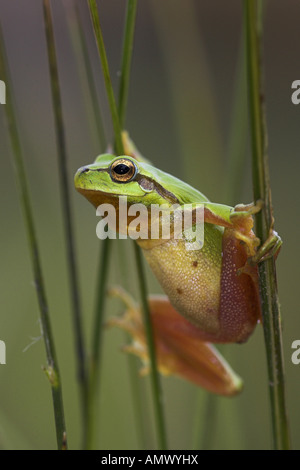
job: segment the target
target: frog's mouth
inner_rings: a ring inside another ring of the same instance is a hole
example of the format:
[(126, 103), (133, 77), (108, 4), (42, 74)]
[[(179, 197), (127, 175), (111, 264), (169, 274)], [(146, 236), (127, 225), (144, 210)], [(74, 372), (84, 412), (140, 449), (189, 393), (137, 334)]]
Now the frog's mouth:
[(120, 196), (117, 194), (107, 193), (100, 190), (96, 190), (88, 189), (80, 187), (76, 187), (76, 190), (81, 194), (96, 208), (101, 204), (107, 203), (116, 206), (116, 199)]
[[(83, 195), (93, 206), (97, 208), (99, 205), (104, 204), (110, 204), (117, 208), (119, 204), (119, 198), (125, 198), (124, 194), (111, 193), (100, 190), (96, 190), (84, 188), (77, 186), (76, 189), (79, 193)], [(138, 197), (142, 198), (141, 199), (147, 195), (145, 194), (142, 195)]]

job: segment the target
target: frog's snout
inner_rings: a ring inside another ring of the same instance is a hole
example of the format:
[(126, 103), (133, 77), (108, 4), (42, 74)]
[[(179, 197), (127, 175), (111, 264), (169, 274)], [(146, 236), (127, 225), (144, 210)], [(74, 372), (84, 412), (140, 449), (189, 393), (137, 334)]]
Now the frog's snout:
[(81, 187), (81, 179), (82, 175), (88, 171), (88, 168), (85, 166), (80, 168), (76, 171), (74, 178), (74, 182), (75, 186), (76, 189)]

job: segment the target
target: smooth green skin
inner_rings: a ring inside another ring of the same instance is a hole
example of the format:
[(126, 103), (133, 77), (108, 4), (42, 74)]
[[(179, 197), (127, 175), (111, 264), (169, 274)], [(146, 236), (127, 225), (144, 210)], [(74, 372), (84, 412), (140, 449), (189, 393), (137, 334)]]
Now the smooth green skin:
[[(127, 196), (129, 204), (142, 203), (149, 207), (152, 204), (163, 204), (170, 203), (170, 205), (177, 203), (181, 204), (198, 203), (205, 203), (210, 208), (211, 212), (230, 224), (230, 215), (234, 209), (230, 206), (218, 204), (210, 202), (206, 196), (191, 186), (179, 179), (171, 175), (160, 170), (146, 162), (139, 162), (133, 158), (128, 156), (120, 157), (110, 154), (102, 154), (97, 158), (93, 164), (87, 165), (81, 168), (76, 172), (74, 181), (76, 189), (89, 190), (98, 190), (102, 192), (117, 196)], [(125, 183), (114, 182), (110, 176), (109, 172), (96, 172), (100, 169), (108, 169), (112, 163), (121, 158), (125, 158), (134, 162), (138, 169), (138, 173), (152, 180), (155, 186), (160, 186), (175, 196), (174, 200), (167, 199), (155, 191), (155, 187), (151, 192), (141, 188), (140, 184), (135, 180)], [(85, 173), (83, 178), (82, 170), (90, 169), (90, 173)]]
[[(211, 202), (200, 192), (179, 179), (156, 168), (148, 163), (139, 161), (127, 156), (119, 157), (109, 154), (104, 154), (99, 156), (93, 164), (80, 168), (75, 175), (75, 187), (82, 194), (96, 207), (103, 202), (109, 202), (117, 206), (119, 196), (127, 196), (128, 204), (143, 203), (147, 208), (152, 204), (181, 204), (200, 203), (205, 205), (205, 226), (204, 245), (201, 250), (188, 252), (183, 240), (165, 240), (159, 244), (148, 241), (138, 241), (148, 262), (169, 298), (174, 308), (203, 331), (203, 340), (214, 342), (242, 342), (246, 340), (255, 327), (260, 315), (260, 310), (257, 292), (256, 270), (238, 275), (238, 269), (243, 269), (249, 257), (255, 253), (254, 240), (257, 240), (251, 230), (253, 224), (251, 214), (245, 206), (245, 210)], [(121, 157), (131, 161), (136, 165), (137, 170), (134, 178), (126, 183), (115, 182), (110, 175), (110, 166)]]

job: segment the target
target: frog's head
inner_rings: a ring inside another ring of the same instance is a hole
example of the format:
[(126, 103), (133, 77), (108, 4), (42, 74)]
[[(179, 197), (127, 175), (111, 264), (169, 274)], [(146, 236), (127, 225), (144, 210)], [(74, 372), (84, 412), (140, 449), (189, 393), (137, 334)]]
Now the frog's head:
[(117, 157), (110, 154), (101, 154), (93, 164), (85, 166), (79, 169), (75, 176), (75, 187), (82, 194), (96, 207), (103, 203), (110, 203), (116, 206), (118, 203), (118, 196), (126, 196), (129, 205), (137, 203), (141, 203), (148, 207), (151, 204), (166, 204), (170, 205), (187, 202), (187, 196), (191, 192), (199, 193), (195, 190), (175, 177), (161, 171), (147, 163), (138, 161), (131, 157), (127, 156), (121, 156)]
[[(166, 208), (186, 202), (190, 202), (190, 194), (198, 192), (178, 179), (154, 167), (148, 163), (139, 161), (129, 156), (116, 156), (109, 154), (104, 154), (99, 156), (93, 164), (80, 168), (75, 175), (75, 188), (96, 207), (101, 215), (107, 203), (116, 209), (112, 212), (113, 220), (107, 222), (112, 229), (126, 234), (130, 232), (131, 223), (136, 216), (123, 211), (121, 207), (121, 202), (129, 207), (135, 204), (142, 205), (147, 211), (138, 209), (140, 226), (145, 228), (139, 230), (140, 237), (148, 239), (152, 236), (151, 227), (157, 223), (161, 223), (158, 219), (160, 211), (152, 211), (152, 207)], [(119, 224), (120, 214), (124, 215), (123, 223)], [(167, 218), (169, 213), (165, 212)], [(135, 231), (135, 224), (132, 229)]]

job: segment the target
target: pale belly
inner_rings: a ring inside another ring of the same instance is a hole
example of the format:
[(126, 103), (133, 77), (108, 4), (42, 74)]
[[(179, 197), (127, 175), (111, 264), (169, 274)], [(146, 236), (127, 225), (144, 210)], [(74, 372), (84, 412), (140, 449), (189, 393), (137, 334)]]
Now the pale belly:
[(188, 251), (184, 240), (168, 240), (149, 249), (149, 241), (145, 250), (143, 243), (139, 243), (150, 266), (175, 309), (193, 323), (203, 330), (210, 333), (218, 332), (219, 328), (220, 285), (222, 262), (222, 232), (219, 228), (205, 223), (204, 245), (201, 250)]

